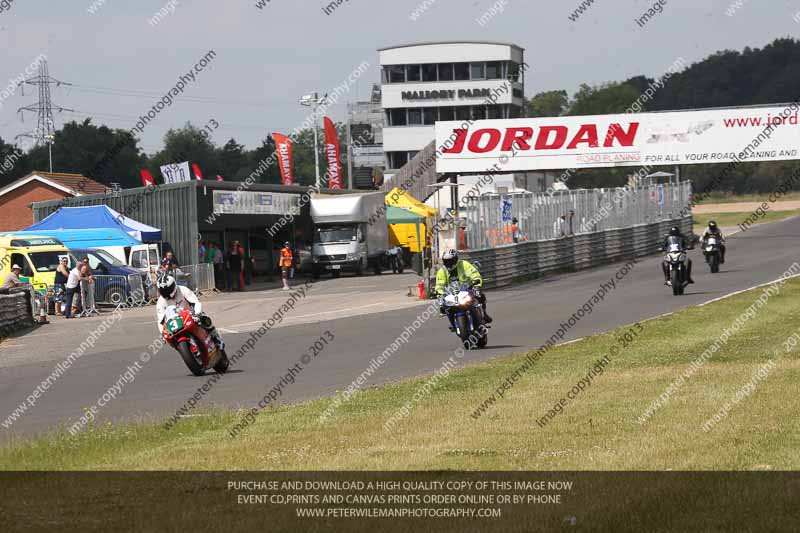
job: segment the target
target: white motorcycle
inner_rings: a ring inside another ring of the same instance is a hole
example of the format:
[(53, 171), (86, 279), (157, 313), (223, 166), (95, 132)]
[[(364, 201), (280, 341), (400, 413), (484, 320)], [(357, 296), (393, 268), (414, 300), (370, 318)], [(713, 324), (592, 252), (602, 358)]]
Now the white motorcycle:
[(721, 257), (721, 246), (720, 239), (714, 235), (710, 235), (707, 239), (703, 247), (703, 251), (707, 265), (709, 265), (711, 273), (718, 273)]

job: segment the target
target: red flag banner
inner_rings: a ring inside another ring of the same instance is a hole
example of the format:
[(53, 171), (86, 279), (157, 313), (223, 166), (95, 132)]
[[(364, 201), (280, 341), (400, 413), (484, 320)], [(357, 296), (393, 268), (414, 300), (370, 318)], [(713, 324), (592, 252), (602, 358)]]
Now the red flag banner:
[(278, 156), (278, 160), (282, 178), (282, 185), (293, 185), (294, 183), (292, 160), (292, 141), (285, 135), (277, 133), (273, 133), (273, 138), (276, 145), (276, 152)]
[(217, 181), (221, 182), (225, 180), (223, 178), (221, 175), (217, 175)]
[(155, 181), (150, 171), (146, 169), (142, 169), (140, 172), (142, 183), (145, 187), (152, 185), (155, 186)]
[(332, 189), (342, 189), (342, 170), (340, 160), (340, 150), (338, 133), (332, 120), (328, 117), (324, 117), (325, 137), (325, 151), (328, 163), (328, 186)]
[(191, 167), (195, 176), (197, 180), (201, 181), (203, 180), (203, 176), (199, 166), (195, 163), (191, 163)]

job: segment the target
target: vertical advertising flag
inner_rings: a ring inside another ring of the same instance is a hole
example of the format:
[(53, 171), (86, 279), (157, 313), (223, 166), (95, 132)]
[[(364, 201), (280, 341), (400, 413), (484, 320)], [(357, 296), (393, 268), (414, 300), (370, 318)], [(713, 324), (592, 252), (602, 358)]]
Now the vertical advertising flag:
[(150, 171), (146, 169), (142, 169), (140, 172), (142, 182), (143, 186), (147, 187), (148, 186), (155, 185), (155, 181)]
[(332, 189), (342, 189), (342, 172), (340, 160), (340, 151), (338, 135), (336, 128), (332, 120), (324, 116), (325, 138), (325, 152), (328, 164), (328, 186)]
[(195, 176), (198, 181), (202, 181), (203, 180), (203, 176), (201, 171), (199, 165), (195, 163), (191, 163), (191, 167)]
[(275, 142), (277, 155), (282, 178), (282, 185), (293, 185), (294, 183), (292, 160), (292, 141), (285, 135), (277, 133), (273, 133), (273, 138)]

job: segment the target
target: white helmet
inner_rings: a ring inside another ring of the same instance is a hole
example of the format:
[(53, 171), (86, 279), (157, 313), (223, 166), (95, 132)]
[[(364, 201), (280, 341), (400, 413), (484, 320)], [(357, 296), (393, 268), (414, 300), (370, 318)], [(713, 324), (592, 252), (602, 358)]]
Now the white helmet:
[(157, 284), (158, 289), (161, 296), (165, 298), (174, 299), (176, 295), (177, 289), (177, 285), (175, 279), (169, 275), (159, 277)]

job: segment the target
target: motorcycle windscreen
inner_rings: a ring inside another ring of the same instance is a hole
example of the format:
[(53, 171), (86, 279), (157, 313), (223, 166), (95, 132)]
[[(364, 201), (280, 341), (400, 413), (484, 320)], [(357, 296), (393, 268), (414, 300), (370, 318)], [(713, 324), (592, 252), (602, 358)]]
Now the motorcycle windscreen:
[(674, 253), (681, 252), (681, 248), (680, 244), (676, 243), (670, 243), (669, 245), (668, 252), (670, 253)]

